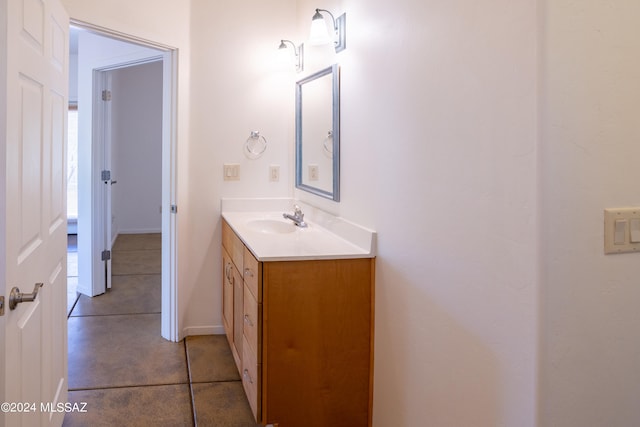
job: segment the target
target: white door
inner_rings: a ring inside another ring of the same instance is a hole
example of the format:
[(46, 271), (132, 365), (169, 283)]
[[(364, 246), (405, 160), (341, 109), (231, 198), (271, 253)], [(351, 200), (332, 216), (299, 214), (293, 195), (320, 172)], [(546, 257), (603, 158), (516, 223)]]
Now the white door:
[(102, 229), (102, 243), (100, 246), (104, 255), (102, 258), (105, 264), (105, 280), (106, 290), (103, 285), (101, 294), (112, 287), (112, 253), (113, 231), (112, 186), (118, 182), (113, 178), (112, 157), (112, 107), (111, 98), (112, 78), (111, 71), (94, 71), (94, 79), (97, 80), (100, 90), (100, 96), (96, 97), (96, 109), (101, 118), (97, 122), (98, 127), (96, 137), (97, 146), (102, 148), (102, 180), (101, 191), (102, 209), (98, 217), (101, 224), (98, 229)]
[[(60, 426), (65, 413), (49, 410), (67, 401), (66, 248), (66, 212), (65, 153), (68, 77), (68, 40), (69, 18), (58, 0), (3, 0), (0, 4), (0, 176), (4, 181), (0, 186), (0, 244), (4, 253), (0, 265), (0, 295), (4, 296), (4, 314), (0, 319), (0, 379), (0, 403), (5, 402), (0, 413), (0, 426)], [(43, 283), (34, 301), (20, 303), (13, 310), (8, 307), (11, 289), (18, 286), (23, 293), (31, 293), (36, 283)]]

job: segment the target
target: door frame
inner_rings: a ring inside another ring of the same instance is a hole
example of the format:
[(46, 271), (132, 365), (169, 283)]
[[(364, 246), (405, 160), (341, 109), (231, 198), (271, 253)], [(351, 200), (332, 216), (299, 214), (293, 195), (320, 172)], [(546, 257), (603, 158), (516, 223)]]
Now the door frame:
[[(177, 227), (176, 210), (171, 208), (177, 205), (177, 123), (178, 49), (170, 46), (122, 33), (71, 18), (70, 24), (74, 26), (101, 36), (157, 50), (163, 64), (162, 150), (162, 211), (161, 215), (162, 235), (161, 275), (162, 279), (161, 316), (161, 334), (164, 339), (177, 342), (180, 338), (178, 329), (177, 270)], [(99, 179), (103, 162), (104, 150), (102, 146), (97, 146), (95, 131), (91, 131), (93, 136), (90, 175), (92, 179), (92, 214), (88, 248), (90, 255), (83, 258), (90, 264), (89, 275), (93, 284), (92, 293), (100, 289), (96, 284), (105, 289), (104, 266), (100, 254), (104, 248), (104, 222), (102, 204), (103, 181)], [(94, 74), (109, 69), (114, 69), (140, 62), (135, 60), (94, 70)], [(97, 115), (95, 90), (92, 118), (101, 120), (105, 115)], [(94, 89), (97, 90), (96, 84), (98, 79), (94, 79)], [(82, 248), (79, 244), (79, 259)], [(91, 126), (97, 130), (96, 123)], [(81, 221), (79, 214), (79, 226)]]

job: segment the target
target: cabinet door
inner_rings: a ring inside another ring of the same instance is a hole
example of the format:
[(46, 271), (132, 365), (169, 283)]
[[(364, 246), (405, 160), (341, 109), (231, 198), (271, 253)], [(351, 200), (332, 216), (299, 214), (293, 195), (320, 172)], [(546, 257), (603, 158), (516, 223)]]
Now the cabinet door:
[(234, 297), (233, 274), (234, 266), (229, 255), (223, 247), (223, 259), (222, 263), (223, 271), (223, 322), (225, 330), (229, 343), (233, 345), (233, 307)]
[(373, 265), (370, 259), (329, 260), (263, 263), (262, 372), (262, 420), (279, 426), (332, 427), (344, 426), (361, 427), (370, 425), (372, 380), (371, 374), (372, 364), (371, 350), (373, 335)]

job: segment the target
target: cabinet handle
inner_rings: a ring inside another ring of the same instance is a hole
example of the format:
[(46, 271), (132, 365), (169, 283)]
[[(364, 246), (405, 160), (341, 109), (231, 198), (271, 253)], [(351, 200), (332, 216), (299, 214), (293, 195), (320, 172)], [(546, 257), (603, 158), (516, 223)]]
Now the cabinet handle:
[(253, 384), (253, 381), (247, 369), (244, 369), (243, 373), (243, 377), (251, 384)]
[(225, 275), (228, 281), (229, 280), (230, 282), (231, 278), (231, 273), (230, 275), (231, 269), (231, 264), (229, 263), (227, 263), (225, 267)]
[(254, 325), (251, 320), (248, 314), (245, 314), (244, 317), (244, 322), (250, 326), (253, 327)]
[(254, 275), (252, 271), (248, 268), (245, 268), (244, 273), (245, 276), (248, 276), (253, 277)]

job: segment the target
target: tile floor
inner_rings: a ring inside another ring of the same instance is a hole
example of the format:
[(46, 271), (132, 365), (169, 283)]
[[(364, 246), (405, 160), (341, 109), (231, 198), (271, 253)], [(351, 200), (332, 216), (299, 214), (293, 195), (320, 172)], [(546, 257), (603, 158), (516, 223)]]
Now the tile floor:
[[(92, 298), (81, 296), (69, 305), (71, 310), (68, 324), (69, 366), (69, 403), (86, 402), (87, 413), (68, 413), (63, 426), (143, 426), (156, 425), (169, 426), (234, 427), (255, 426), (225, 335), (189, 337), (182, 342), (175, 343), (164, 340), (160, 335), (160, 235), (121, 235), (113, 247), (113, 288), (104, 295)], [(69, 299), (74, 299), (74, 290)]]

